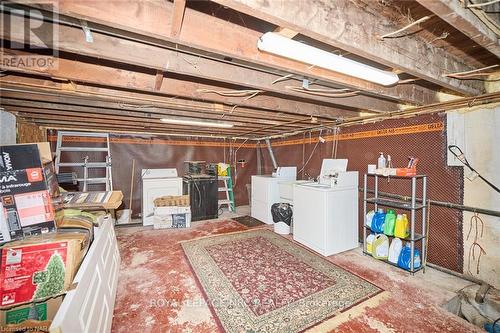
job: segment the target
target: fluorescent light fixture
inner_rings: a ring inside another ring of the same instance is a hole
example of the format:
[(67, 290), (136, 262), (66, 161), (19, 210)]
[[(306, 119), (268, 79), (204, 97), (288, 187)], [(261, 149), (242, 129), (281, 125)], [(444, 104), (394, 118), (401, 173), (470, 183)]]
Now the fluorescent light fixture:
[(222, 122), (215, 122), (209, 121), (180, 119), (176, 118), (161, 118), (160, 120), (165, 123), (175, 124), (182, 125), (188, 125), (204, 127), (230, 128), (232, 128), (234, 125), (230, 123)]
[(399, 81), (399, 77), (394, 73), (378, 69), (359, 62), (336, 55), (325, 51), (299, 42), (272, 32), (267, 32), (259, 38), (257, 45), (259, 50), (305, 63), (355, 77), (368, 81), (387, 86), (394, 84)]

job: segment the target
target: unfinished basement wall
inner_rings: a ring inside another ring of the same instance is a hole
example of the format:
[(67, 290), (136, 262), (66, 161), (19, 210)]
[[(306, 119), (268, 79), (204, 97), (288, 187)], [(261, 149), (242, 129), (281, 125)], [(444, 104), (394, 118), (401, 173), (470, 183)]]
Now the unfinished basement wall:
[(22, 120), (17, 123), (18, 143), (24, 143), (43, 142), (47, 141), (47, 135), (46, 130), (42, 129), (37, 125)]
[[(135, 161), (134, 184), (132, 207), (134, 217), (141, 212), (142, 185), (141, 176), (141, 170), (156, 168), (176, 168), (180, 177), (184, 174), (184, 161), (199, 160), (210, 162), (229, 162), (229, 141), (191, 138), (161, 137), (157, 136), (130, 135), (112, 134), (110, 138), (111, 142), (112, 166), (113, 183), (114, 189), (123, 191), (123, 204), (120, 209), (129, 208), (130, 189), (133, 159)], [(256, 174), (255, 145), (244, 145), (237, 151), (236, 159), (244, 159), (248, 163), (243, 167), (238, 164), (236, 171), (236, 179), (234, 189), (236, 205), (248, 205), (248, 198), (246, 184), (250, 183), (251, 175)], [(70, 145), (91, 147), (92, 146), (102, 146), (105, 142), (100, 138), (72, 137), (65, 144)], [(65, 161), (82, 162), (84, 157), (82, 153), (77, 152), (65, 153)], [(57, 139), (57, 131), (49, 131), (48, 139), (51, 143), (54, 152)], [(86, 153), (90, 156), (90, 160), (104, 160), (105, 155), (97, 156), (103, 153)], [(61, 168), (61, 172), (77, 171), (77, 168)], [(240, 143), (231, 143), (232, 147), (238, 148)], [(89, 175), (101, 178), (104, 174)]]
[[(449, 167), (446, 163), (446, 115), (429, 115), (396, 120), (389, 120), (373, 124), (359, 125), (342, 128), (339, 139), (337, 157), (349, 159), (348, 169), (359, 172), (359, 186), (363, 186), (362, 178), (367, 169), (367, 164), (376, 164), (379, 152), (391, 155), (394, 167), (407, 166), (408, 156), (418, 157), (420, 161), (417, 167), (419, 173), (428, 175), (428, 199), (458, 203), (463, 203), (463, 171), (461, 167)], [(463, 268), (463, 243), (462, 212), (455, 210), (432, 206), (430, 216), (430, 229), (428, 261), (461, 273)], [(303, 160), (307, 161), (317, 143), (318, 133), (314, 132), (311, 138), (310, 135), (274, 140), (273, 145), (278, 164), (282, 166), (296, 165), (301, 169)], [(319, 143), (309, 162), (304, 169), (304, 176), (299, 172), (299, 178), (318, 177), (322, 159), (332, 157), (332, 135), (324, 130), (321, 136), (326, 139), (326, 143)], [(410, 181), (392, 179), (380, 182), (379, 190), (404, 195), (410, 195)], [(362, 212), (362, 194), (360, 191), (359, 218), (359, 232), (361, 241), (363, 219)], [(267, 154), (263, 150), (265, 172), (270, 172), (270, 162)], [(372, 189), (374, 183), (369, 183)]]
[[(461, 147), (469, 162), (480, 174), (496, 186), (500, 188), (500, 174), (499, 170), (500, 162), (500, 105), (494, 108), (477, 110), (458, 114), (463, 117), (463, 134)], [(500, 218), (491, 216), (479, 215), (483, 223), (478, 222), (478, 237), (477, 242), (486, 252), (480, 257), (478, 270), (478, 256), (480, 249), (478, 245), (474, 245), (475, 249), (475, 258), (472, 257), (472, 248), (476, 231), (476, 224), (473, 217), (474, 213), (464, 212), (463, 234), (464, 238), (464, 273), (480, 279), (500, 289)], [(496, 192), (478, 177), (472, 181), (467, 177), (471, 174), (468, 168), (464, 168), (464, 205), (500, 211), (500, 194)]]
[(0, 110), (0, 145), (8, 145), (16, 143), (16, 117), (12, 114), (8, 112)]

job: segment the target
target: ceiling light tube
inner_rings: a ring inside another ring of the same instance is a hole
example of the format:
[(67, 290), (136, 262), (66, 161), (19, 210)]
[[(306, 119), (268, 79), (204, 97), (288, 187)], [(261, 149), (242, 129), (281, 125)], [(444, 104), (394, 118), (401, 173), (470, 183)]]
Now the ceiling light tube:
[(234, 125), (230, 123), (224, 122), (218, 122), (214, 121), (192, 120), (173, 118), (161, 118), (160, 120), (165, 123), (181, 125), (187, 125), (205, 127), (227, 128), (232, 128)]
[(298, 61), (344, 74), (386, 86), (392, 85), (399, 81), (399, 77), (394, 73), (378, 69), (356, 61), (342, 57), (288, 38), (273, 32), (267, 32), (259, 38), (257, 45), (259, 50)]

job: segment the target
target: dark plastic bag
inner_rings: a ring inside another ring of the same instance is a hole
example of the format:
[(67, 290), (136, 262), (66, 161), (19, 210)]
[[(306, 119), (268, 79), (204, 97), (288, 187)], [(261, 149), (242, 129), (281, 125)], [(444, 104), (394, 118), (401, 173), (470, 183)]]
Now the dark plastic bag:
[(274, 203), (271, 208), (271, 212), (273, 219), (275, 223), (279, 222), (283, 222), (290, 226), (291, 225), (292, 217), (292, 209), (290, 204), (286, 203)]

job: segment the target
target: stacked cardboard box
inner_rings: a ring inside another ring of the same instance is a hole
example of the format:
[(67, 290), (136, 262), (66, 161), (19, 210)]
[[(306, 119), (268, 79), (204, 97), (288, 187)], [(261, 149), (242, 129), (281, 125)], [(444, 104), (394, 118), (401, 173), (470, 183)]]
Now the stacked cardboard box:
[(57, 232), (47, 235), (35, 236), (21, 240), (8, 243), (2, 247), (0, 266), (0, 306), (5, 307), (44, 299), (62, 294), (69, 289), (78, 268), (89, 246), (88, 236), (82, 232), (61, 233)]
[(26, 236), (51, 232), (55, 230), (53, 199), (60, 195), (51, 157), (50, 148), (48, 142), (38, 144), (29, 144), (6, 146), (0, 146), (0, 198), (5, 216), (2, 220), (4, 224), (0, 228), (2, 232), (1, 238), (5, 241), (21, 239)]
[(82, 211), (81, 209), (113, 209), (119, 207), (123, 196), (120, 191), (106, 192), (66, 192), (61, 194), (54, 171), (49, 143), (39, 143), (7, 146), (0, 146), (0, 328), (7, 327), (13, 331), (19, 330), (32, 331), (44, 326), (47, 332), (50, 322), (62, 301), (65, 292), (72, 288), (72, 282), (93, 238), (94, 227), (102, 217), (102, 211), (97, 214)]
[(154, 229), (179, 228), (185, 228), (190, 227), (191, 215), (189, 196), (183, 195), (185, 196), (171, 196), (161, 197), (154, 200), (154, 214), (153, 225)]
[(63, 300), (63, 296), (57, 296), (40, 302), (20, 305), (16, 306), (4, 311), (0, 311), (0, 327), (6, 332), (20, 332), (24, 331), (29, 332), (48, 332), (51, 322), (54, 318)]

